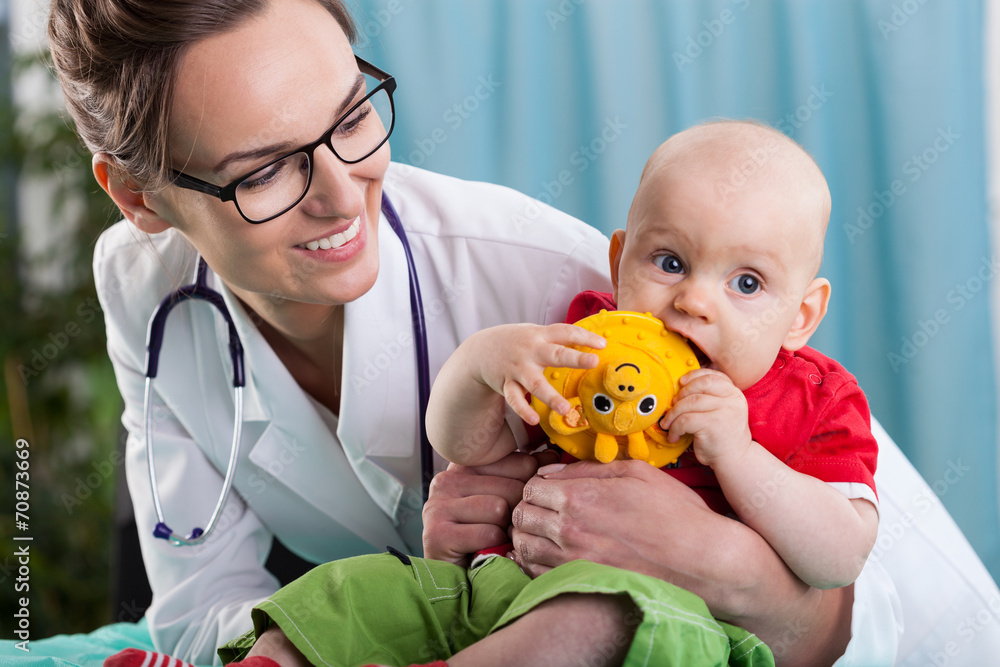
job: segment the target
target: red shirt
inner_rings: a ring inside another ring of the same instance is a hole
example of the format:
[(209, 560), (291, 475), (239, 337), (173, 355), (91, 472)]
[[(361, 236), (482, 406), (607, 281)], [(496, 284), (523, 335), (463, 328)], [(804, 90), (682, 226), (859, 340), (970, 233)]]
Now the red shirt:
[[(875, 491), (873, 476), (876, 468), (877, 444), (871, 432), (869, 408), (865, 397), (853, 376), (835, 361), (807, 346), (796, 352), (781, 350), (770, 371), (759, 381), (744, 392), (749, 407), (749, 424), (752, 438), (794, 470), (828, 482), (863, 482)], [(690, 448), (677, 461), (663, 470), (697, 491), (713, 509), (724, 514), (732, 511), (722, 494), (713, 470), (699, 463)], [(602, 309), (613, 310), (617, 308), (610, 294), (587, 291), (576, 296), (570, 306), (566, 322), (575, 322)]]

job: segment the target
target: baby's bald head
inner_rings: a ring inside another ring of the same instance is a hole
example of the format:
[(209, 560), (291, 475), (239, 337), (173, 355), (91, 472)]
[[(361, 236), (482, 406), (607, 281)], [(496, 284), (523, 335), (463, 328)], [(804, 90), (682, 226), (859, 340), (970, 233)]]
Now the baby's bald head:
[(692, 127), (673, 136), (656, 149), (644, 168), (635, 200), (640, 201), (648, 188), (657, 187), (667, 179), (695, 179), (708, 188), (708, 194), (721, 200), (762, 193), (780, 200), (785, 219), (773, 221), (785, 227), (784, 233), (794, 234), (802, 245), (802, 260), (811, 278), (817, 274), (822, 257), (823, 241), (831, 211), (831, 196), (824, 176), (812, 157), (797, 144), (782, 133), (757, 121), (711, 121)]
[(796, 351), (805, 345), (825, 315), (831, 291), (829, 280), (817, 277), (830, 210), (830, 193), (822, 174), (809, 155), (781, 133), (757, 123), (726, 121), (700, 125), (675, 135), (657, 149), (648, 162), (628, 216), (627, 229), (614, 232), (610, 251), (612, 280), (619, 309), (652, 313), (670, 329), (691, 340), (710, 362), (708, 366), (728, 376), (739, 389), (748, 389), (761, 379), (773, 365), (780, 350)]

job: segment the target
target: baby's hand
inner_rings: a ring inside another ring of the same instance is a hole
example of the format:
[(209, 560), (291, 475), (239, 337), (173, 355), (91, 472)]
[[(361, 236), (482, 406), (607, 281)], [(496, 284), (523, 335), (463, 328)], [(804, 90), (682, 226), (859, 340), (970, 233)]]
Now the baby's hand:
[(696, 457), (702, 464), (715, 467), (724, 460), (736, 460), (747, 450), (752, 440), (749, 428), (747, 400), (726, 374), (708, 368), (695, 370), (683, 376), (680, 380), (682, 387), (678, 393), (673, 406), (660, 420), (660, 427), (668, 431), (668, 440), (675, 443), (683, 434), (693, 434), (693, 447)]
[(537, 325), (533, 324), (515, 324), (498, 326), (478, 332), (473, 360), (478, 366), (480, 380), (502, 395), (515, 412), (528, 424), (538, 424), (539, 416), (525, 397), (526, 392), (537, 398), (561, 415), (565, 415), (571, 408), (569, 401), (556, 391), (545, 378), (543, 373), (546, 366), (587, 369), (596, 367), (599, 361), (596, 354), (572, 349), (568, 345), (578, 345), (602, 350), (607, 343), (604, 338), (581, 327), (568, 324)]

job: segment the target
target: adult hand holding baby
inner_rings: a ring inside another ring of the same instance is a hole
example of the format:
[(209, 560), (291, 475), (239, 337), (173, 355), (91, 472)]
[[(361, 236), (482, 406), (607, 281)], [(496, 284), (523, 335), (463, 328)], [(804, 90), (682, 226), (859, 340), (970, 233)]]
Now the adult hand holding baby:
[(423, 545), (425, 557), (468, 566), (470, 554), (508, 541), (507, 528), (510, 524), (512, 508), (521, 501), (524, 486), (540, 466), (556, 461), (556, 452), (548, 451), (535, 456), (514, 451), (496, 463), (472, 467), (453, 464), (432, 479), (428, 500), (423, 507)]
[[(694, 490), (643, 461), (621, 460), (605, 464), (590, 461), (544, 466), (524, 487), (524, 499), (514, 508), (512, 536), (517, 563), (533, 578), (571, 560), (586, 559), (660, 578), (701, 596), (715, 617), (751, 630), (773, 649), (783, 645), (787, 657), (803, 658), (800, 664), (831, 664), (843, 651), (849, 639), (849, 623), (839, 622), (845, 613), (849, 617), (853, 596), (853, 587), (828, 590), (812, 589), (796, 577), (760, 535), (741, 523), (714, 512)], [(789, 627), (809, 628), (789, 642)]]
[[(530, 576), (537, 576), (565, 562), (582, 558), (654, 576), (661, 576), (664, 540), (668, 540), (678, 573), (688, 566), (689, 556), (679, 551), (685, 547), (677, 539), (678, 535), (694, 533), (703, 513), (714, 514), (697, 493), (642, 460), (617, 460), (606, 464), (590, 461), (544, 466), (524, 487), (523, 498), (513, 511), (512, 520), (516, 560)], [(638, 505), (649, 506), (649, 511), (636, 511)]]

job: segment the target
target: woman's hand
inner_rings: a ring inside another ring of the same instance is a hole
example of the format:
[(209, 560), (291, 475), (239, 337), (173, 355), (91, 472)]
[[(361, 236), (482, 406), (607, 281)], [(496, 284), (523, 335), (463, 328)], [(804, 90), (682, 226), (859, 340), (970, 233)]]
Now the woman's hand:
[(604, 464), (588, 461), (574, 463), (567, 466), (551, 465), (540, 470), (542, 476), (533, 477), (524, 488), (523, 499), (513, 512), (513, 537), (517, 561), (533, 577), (562, 563), (582, 558), (663, 578), (664, 569), (671, 569), (671, 561), (663, 562), (663, 550), (670, 551), (673, 560), (684, 562), (678, 550), (686, 541), (701, 541), (687, 536), (705, 533), (704, 524), (719, 518), (693, 490), (643, 461), (625, 460)]
[(820, 591), (800, 582), (761, 536), (741, 523), (713, 512), (693, 490), (645, 462), (628, 460), (602, 464), (590, 461), (544, 467), (524, 487), (523, 499), (516, 507), (512, 516), (515, 560), (533, 577), (560, 564), (582, 558), (650, 575), (672, 583), (701, 596), (716, 617), (753, 631), (774, 650), (779, 664), (829, 665), (842, 654), (850, 637), (852, 587)]
[(536, 456), (515, 452), (496, 462), (485, 466), (469, 467), (452, 464), (444, 471), (436, 475), (431, 482), (428, 500), (423, 509), (423, 538), (424, 556), (461, 565), (469, 565), (469, 555), (482, 549), (503, 544), (509, 541), (507, 531), (510, 524), (512, 508), (520, 502), (525, 482), (534, 475), (539, 465), (555, 459), (555, 452), (544, 452)]

